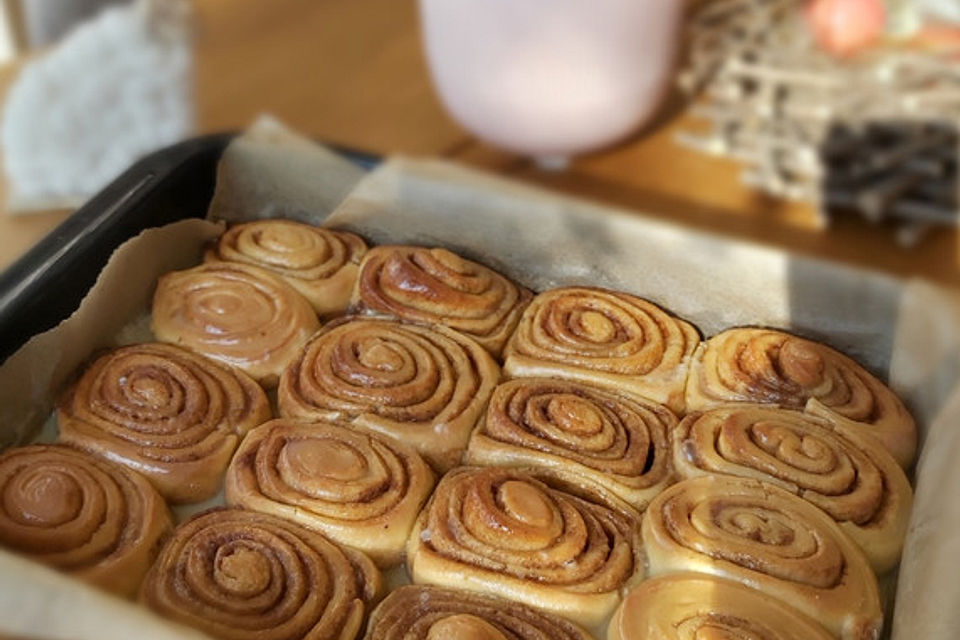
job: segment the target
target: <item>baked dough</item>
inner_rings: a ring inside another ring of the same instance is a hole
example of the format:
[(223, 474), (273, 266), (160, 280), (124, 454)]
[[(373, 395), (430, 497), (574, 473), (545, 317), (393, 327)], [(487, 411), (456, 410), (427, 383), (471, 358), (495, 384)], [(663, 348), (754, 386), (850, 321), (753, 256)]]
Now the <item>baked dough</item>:
[(0, 545), (31, 559), (56, 568), (101, 588), (123, 596), (134, 595), (157, 553), (159, 545), (172, 529), (172, 519), (164, 501), (146, 479), (123, 467), (65, 445), (33, 445), (8, 449), (0, 454)]
[(278, 391), (279, 410), (283, 417), (312, 421), (348, 422), (409, 443), (436, 469), (443, 472), (458, 464), (473, 428), (499, 379), (499, 368), (491, 356), (474, 341), (442, 326), (432, 328), (395, 321), (345, 318), (330, 324), (308, 344), (284, 373)]
[(166, 498), (175, 503), (196, 502), (210, 498), (219, 491), (223, 474), (240, 440), (247, 431), (271, 417), (269, 402), (263, 390), (246, 374), (180, 348), (160, 343), (147, 343), (118, 348), (98, 358), (60, 398), (57, 414), (61, 440), (122, 464), (146, 476)]
[(231, 366), (242, 369), (264, 386), (275, 387), (283, 369), (296, 355), (302, 346), (321, 326), (309, 301), (279, 277), (263, 269), (239, 263), (207, 263), (191, 269), (166, 274), (159, 279), (153, 302), (151, 328), (160, 341), (181, 346)]
[(394, 566), (402, 560), (405, 544), (415, 519), (434, 486), (434, 473), (411, 446), (394, 439), (353, 427), (279, 419), (264, 424), (247, 435), (232, 461), (226, 475), (225, 492), (228, 504), (279, 516), (320, 531), (338, 543), (364, 551), (381, 567)]
[(414, 583), (456, 587), (503, 597), (559, 615), (588, 628), (598, 625), (612, 613), (626, 588), (643, 579), (643, 563), (638, 524), (639, 515), (629, 507), (595, 502), (552, 487), (517, 469), (461, 467), (448, 473), (441, 481), (411, 534), (408, 548), (407, 565)]
[(669, 436), (678, 422), (669, 410), (658, 404), (609, 392), (579, 383), (545, 378), (521, 378), (502, 383), (495, 389), (487, 410), (471, 438), (465, 460), (467, 464), (508, 466), (533, 466), (551, 469), (565, 476), (572, 482), (588, 482), (602, 485), (639, 510), (645, 508), (649, 500), (674, 481)]
[(177, 528), (145, 579), (140, 599), (155, 612), (223, 640), (353, 640), (362, 628), (366, 611), (382, 593), (382, 578), (372, 562), (361, 553), (340, 548), (318, 533), (270, 515), (234, 509), (216, 509), (200, 514)]
[(401, 319), (431, 325), (438, 324), (454, 329), (478, 342), (495, 357), (499, 357), (504, 345), (516, 326), (522, 312), (532, 297), (532, 293), (488, 267), (466, 259), (444, 249), (407, 246), (380, 246), (370, 250), (364, 258), (353, 298), (353, 307), (359, 312), (391, 315)]
[(883, 620), (876, 578), (864, 554), (827, 514), (810, 503), (769, 483), (734, 477), (706, 476), (683, 481), (670, 487), (653, 500), (644, 514), (642, 525), (643, 540), (651, 576), (693, 571), (731, 579), (789, 603), (802, 613), (821, 622), (829, 631), (844, 640), (878, 640)]
[(903, 468), (909, 467), (914, 458), (917, 440), (915, 423), (900, 399), (887, 387), (852, 359), (823, 344), (771, 329), (736, 328), (722, 332), (702, 344), (694, 357), (686, 392), (687, 411), (704, 409), (731, 402), (763, 403), (816, 412), (823, 411), (860, 423), (863, 431), (878, 439)]
[(274, 219), (253, 221), (232, 226), (204, 253), (205, 262), (239, 262), (267, 269), (282, 278), (308, 300), (319, 315), (330, 316), (346, 311), (359, 270), (359, 262), (368, 249), (363, 239), (352, 233), (329, 230), (290, 220)]
[(693, 325), (671, 315), (651, 302), (625, 293), (590, 287), (569, 287), (550, 290), (536, 296), (523, 315), (517, 329), (504, 352), (504, 372), (509, 377), (557, 377), (638, 395), (665, 405), (678, 414), (684, 412), (683, 396), (690, 360), (699, 342), (699, 335)]

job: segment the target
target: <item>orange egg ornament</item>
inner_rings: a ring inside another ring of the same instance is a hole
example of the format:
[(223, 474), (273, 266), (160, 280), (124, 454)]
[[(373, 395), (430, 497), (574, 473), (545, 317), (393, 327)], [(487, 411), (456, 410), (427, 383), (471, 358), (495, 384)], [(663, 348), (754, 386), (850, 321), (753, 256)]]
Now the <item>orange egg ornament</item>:
[(815, 39), (824, 50), (838, 57), (850, 57), (871, 46), (878, 40), (884, 31), (886, 20), (886, 9), (882, 0), (811, 0), (806, 7), (807, 19)]

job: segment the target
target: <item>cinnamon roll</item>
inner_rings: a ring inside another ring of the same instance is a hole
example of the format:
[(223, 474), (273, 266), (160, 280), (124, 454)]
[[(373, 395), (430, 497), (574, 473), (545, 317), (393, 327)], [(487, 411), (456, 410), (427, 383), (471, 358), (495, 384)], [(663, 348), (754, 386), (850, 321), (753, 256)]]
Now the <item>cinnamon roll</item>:
[(701, 345), (694, 358), (686, 391), (687, 410), (703, 409), (730, 402), (747, 402), (773, 404), (796, 409), (821, 409), (862, 424), (863, 431), (878, 439), (902, 467), (909, 467), (914, 457), (916, 446), (916, 430), (914, 421), (899, 398), (887, 387), (853, 360), (825, 345), (776, 330), (747, 328), (737, 328), (722, 332)]
[(778, 600), (738, 583), (707, 575), (690, 573), (664, 576), (646, 581), (628, 593), (614, 615), (608, 628), (607, 640), (695, 640), (711, 638), (737, 640), (830, 640), (834, 637), (817, 623)]
[(401, 562), (406, 541), (417, 515), (433, 489), (434, 475), (425, 461), (408, 444), (351, 427), (280, 419), (269, 422), (249, 433), (238, 450), (227, 472), (225, 487), (228, 504), (273, 514), (321, 531), (338, 543), (366, 552), (379, 566), (388, 567)]
[(260, 268), (238, 263), (208, 263), (188, 270), (169, 273), (160, 278), (153, 300), (151, 329), (160, 341), (176, 344), (229, 365), (242, 369), (264, 386), (275, 386), (280, 373), (311, 335), (319, 329), (319, 321), (310, 303), (282, 279)]
[(749, 479), (715, 476), (707, 476), (683, 481), (670, 487), (653, 500), (645, 513), (641, 528), (651, 576), (694, 571), (732, 579), (789, 603), (802, 613), (818, 620), (831, 632), (844, 640), (877, 640), (883, 620), (876, 578), (864, 554), (825, 512), (812, 504), (772, 484)]
[(674, 480), (668, 435), (678, 423), (670, 411), (660, 405), (600, 390), (578, 383), (543, 378), (523, 378), (505, 382), (495, 389), (486, 413), (471, 437), (466, 456), (467, 464), (511, 466), (532, 466), (550, 468), (574, 481), (584, 481), (602, 484), (636, 508), (642, 510), (653, 497)]
[(415, 583), (455, 586), (478, 592), (498, 595), (560, 615), (586, 627), (595, 626), (607, 618), (619, 602), (624, 588), (644, 578), (637, 513), (625, 505), (598, 503), (551, 487), (518, 469), (461, 467), (446, 474), (418, 520), (409, 540), (407, 566)]
[(269, 402), (263, 390), (246, 374), (171, 345), (151, 343), (118, 348), (98, 358), (60, 398), (57, 414), (61, 440), (115, 461), (143, 474), (172, 502), (198, 502), (218, 493), (224, 471), (241, 438), (248, 430), (270, 418)]
[(171, 516), (162, 498), (146, 479), (120, 466), (64, 445), (34, 445), (8, 449), (0, 455), (0, 545), (116, 594), (127, 596), (134, 595), (155, 557), (162, 541), (172, 529)]
[(519, 603), (470, 592), (428, 586), (408, 585), (394, 591), (378, 605), (372, 614), (364, 640), (593, 640), (583, 629), (561, 618), (549, 615)]
[(280, 276), (308, 300), (319, 315), (326, 316), (343, 312), (348, 306), (352, 290), (357, 278), (360, 261), (367, 250), (365, 242), (355, 234), (325, 229), (289, 220), (274, 219), (249, 222), (230, 227), (204, 255), (205, 262), (240, 262), (264, 268)]
[(691, 324), (672, 316), (652, 303), (629, 294), (590, 287), (570, 287), (551, 290), (537, 295), (524, 313), (517, 329), (504, 352), (504, 372), (510, 377), (559, 377), (636, 394), (666, 405), (678, 414), (683, 412), (683, 393), (690, 359), (699, 342), (699, 334)]
[(278, 391), (279, 410), (283, 417), (315, 421), (347, 421), (409, 443), (435, 468), (443, 471), (457, 464), (467, 444), (470, 433), (499, 379), (499, 368), (490, 355), (476, 343), (444, 327), (430, 328), (387, 320), (344, 319), (330, 324), (312, 340), (284, 373)]
[(341, 549), (318, 533), (274, 516), (235, 509), (216, 509), (198, 515), (177, 528), (144, 581), (140, 599), (155, 612), (224, 640), (354, 640), (362, 627), (366, 611), (381, 593), (383, 580), (372, 562), (359, 552)]
[(437, 324), (451, 328), (475, 340), (497, 358), (516, 325), (522, 312), (532, 297), (532, 293), (493, 270), (443, 249), (406, 246), (381, 246), (370, 250), (362, 262), (357, 286), (353, 295), (353, 305), (358, 311), (393, 315), (401, 319), (432, 325)]
[(681, 476), (694, 477), (711, 473), (753, 478), (770, 482), (805, 499), (828, 513), (863, 550), (877, 573), (882, 574), (897, 565), (906, 534), (912, 502), (912, 491), (907, 477), (889, 453), (873, 439), (801, 413), (769, 406), (749, 405), (728, 405), (720, 408), (691, 414), (682, 420), (675, 433), (673, 445), (674, 463)]

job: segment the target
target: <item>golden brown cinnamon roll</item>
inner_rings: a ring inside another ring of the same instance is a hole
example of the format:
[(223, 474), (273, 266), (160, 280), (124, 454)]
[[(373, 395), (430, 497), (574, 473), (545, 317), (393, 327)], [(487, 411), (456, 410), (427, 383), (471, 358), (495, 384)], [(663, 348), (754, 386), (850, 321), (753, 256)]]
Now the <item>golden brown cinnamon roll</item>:
[(703, 574), (690, 573), (658, 577), (645, 582), (630, 591), (614, 615), (608, 628), (607, 640), (705, 640), (709, 639), (750, 640), (830, 640), (834, 637), (813, 620), (796, 611), (783, 602), (737, 583)]
[(799, 409), (816, 407), (863, 424), (863, 430), (879, 440), (903, 468), (909, 466), (913, 459), (916, 447), (916, 430), (914, 421), (898, 397), (888, 388), (853, 360), (825, 345), (780, 331), (767, 329), (737, 328), (722, 332), (701, 345), (694, 358), (686, 391), (687, 409), (693, 411), (731, 402), (746, 402), (770, 404)]
[(378, 605), (372, 614), (364, 640), (593, 640), (584, 630), (561, 618), (549, 615), (516, 602), (470, 592), (429, 586), (407, 585), (394, 591)]
[(382, 579), (372, 562), (360, 552), (342, 549), (319, 534), (274, 516), (236, 509), (216, 509), (201, 514), (179, 526), (146, 577), (140, 599), (158, 613), (224, 640), (353, 640), (361, 629), (366, 611), (383, 590)]
[(673, 316), (646, 300), (624, 293), (589, 287), (570, 287), (551, 290), (537, 295), (523, 315), (519, 325), (504, 352), (504, 372), (510, 377), (559, 377), (636, 394), (666, 405), (675, 412), (682, 413), (684, 388), (690, 359), (699, 342), (697, 330), (690, 324)]
[(405, 543), (415, 520), (434, 486), (434, 473), (412, 447), (399, 441), (351, 427), (280, 419), (266, 423), (248, 434), (231, 463), (225, 480), (226, 498), (229, 504), (273, 514), (321, 531), (338, 543), (362, 550), (383, 568), (397, 564), (402, 560)]
[(713, 473), (758, 479), (770, 482), (805, 499), (828, 513), (863, 550), (879, 575), (897, 565), (906, 534), (912, 502), (912, 492), (907, 477), (889, 453), (875, 440), (795, 411), (757, 405), (728, 405), (720, 408), (691, 414), (682, 420), (675, 433), (673, 445), (674, 463), (681, 476), (694, 477)]
[(128, 596), (134, 594), (155, 557), (162, 541), (172, 528), (171, 516), (162, 498), (146, 479), (120, 466), (64, 445), (34, 445), (9, 449), (0, 454), (0, 545), (117, 594)]
[(438, 324), (454, 329), (475, 340), (497, 358), (516, 325), (522, 312), (532, 297), (532, 293), (493, 270), (443, 249), (406, 246), (381, 246), (370, 250), (363, 260), (357, 286), (353, 295), (353, 305), (358, 310), (392, 315), (402, 319), (430, 325)]
[(299, 356), (284, 373), (278, 392), (279, 407), (281, 416), (312, 421), (349, 422), (409, 443), (437, 469), (443, 471), (457, 464), (467, 444), (470, 433), (499, 379), (499, 368), (490, 355), (475, 342), (443, 327), (430, 328), (387, 320), (344, 319), (330, 324), (307, 345)]
[(678, 422), (672, 413), (660, 405), (600, 390), (578, 383), (542, 378), (522, 378), (503, 383), (495, 389), (486, 413), (472, 435), (466, 456), (467, 464), (542, 467), (552, 469), (573, 481), (585, 481), (601, 484), (641, 511), (652, 497), (673, 481), (669, 436)]
[(602, 504), (553, 488), (518, 469), (463, 467), (451, 471), (442, 479), (415, 526), (408, 545), (407, 565), (414, 582), (463, 588), (504, 597), (560, 615), (585, 626), (595, 626), (607, 618), (619, 602), (624, 588), (644, 578), (637, 514), (624, 504)]
[(61, 440), (125, 465), (147, 476), (163, 495), (173, 502), (194, 502), (210, 498), (218, 492), (223, 474), (241, 438), (248, 430), (270, 418), (270, 406), (264, 391), (246, 374), (171, 345), (152, 343), (119, 348), (99, 357), (61, 397), (57, 412)]
[(176, 344), (229, 365), (242, 369), (265, 386), (275, 386), (279, 375), (311, 335), (319, 329), (319, 321), (310, 303), (280, 278), (262, 269), (239, 263), (208, 263), (188, 270), (168, 273), (160, 278), (153, 300), (152, 330), (160, 341)]
[(205, 254), (205, 262), (240, 262), (264, 268), (280, 276), (310, 302), (319, 315), (331, 315), (346, 310), (358, 274), (360, 261), (367, 250), (365, 242), (355, 234), (324, 229), (293, 221), (292, 220), (261, 220), (235, 225), (229, 228)]
[(876, 578), (864, 554), (827, 514), (812, 504), (769, 483), (733, 477), (707, 476), (683, 481), (670, 487), (653, 500), (643, 516), (642, 531), (651, 576), (694, 571), (732, 579), (789, 603), (799, 611), (818, 620), (831, 632), (845, 640), (877, 640), (883, 621)]

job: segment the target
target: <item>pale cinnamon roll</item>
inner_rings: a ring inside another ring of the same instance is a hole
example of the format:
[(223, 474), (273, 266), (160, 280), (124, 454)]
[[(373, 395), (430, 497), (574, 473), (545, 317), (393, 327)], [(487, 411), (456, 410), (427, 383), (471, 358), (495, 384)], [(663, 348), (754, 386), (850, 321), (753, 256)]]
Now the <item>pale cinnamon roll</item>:
[(270, 407), (265, 392), (246, 374), (180, 348), (160, 343), (149, 343), (118, 348), (98, 358), (60, 398), (57, 414), (61, 440), (115, 461), (143, 474), (172, 502), (198, 502), (218, 493), (223, 474), (240, 440), (247, 431), (270, 418)]
[(831, 423), (794, 411), (759, 405), (727, 405), (721, 408), (690, 414), (682, 420), (674, 435), (673, 450), (676, 469), (684, 478), (711, 474), (723, 474), (768, 481), (805, 499), (828, 513), (865, 553), (878, 575), (888, 571), (898, 563), (907, 529), (912, 503), (912, 491), (906, 475), (889, 453), (875, 440)]
[(904, 468), (913, 462), (916, 446), (916, 430), (914, 421), (899, 398), (887, 387), (852, 359), (825, 345), (780, 331), (768, 329), (737, 328), (722, 332), (701, 345), (694, 358), (686, 391), (687, 410), (703, 409), (731, 402), (745, 402), (775, 404), (789, 408), (804, 409), (818, 408), (862, 424), (863, 431), (878, 439)]
[(319, 329), (319, 321), (310, 303), (280, 278), (260, 268), (238, 263), (209, 263), (187, 270), (168, 273), (160, 278), (153, 300), (151, 328), (160, 341), (175, 344), (243, 370), (266, 387), (275, 386), (281, 372), (311, 335)]
[(39, 562), (51, 566), (113, 593), (126, 596), (133, 595), (156, 556), (160, 545), (172, 528), (172, 519), (164, 501), (146, 479), (118, 465), (64, 445), (34, 445), (8, 449), (0, 455), (0, 545)]
[(461, 467), (448, 473), (441, 481), (410, 535), (407, 563), (413, 582), (460, 588), (501, 596), (556, 614), (588, 627), (602, 623), (619, 603), (623, 590), (644, 577), (637, 513), (625, 505), (595, 502), (551, 487), (518, 469)]
[(690, 359), (699, 342), (699, 334), (693, 326), (645, 300), (625, 293), (589, 287), (567, 287), (538, 294), (524, 313), (517, 329), (504, 351), (504, 372), (510, 377), (559, 377), (636, 394), (660, 403), (679, 413), (683, 411), (683, 395)]
[(434, 475), (427, 463), (408, 444), (353, 427), (279, 419), (269, 422), (249, 433), (238, 450), (227, 472), (225, 490), (228, 504), (277, 515), (322, 532), (338, 543), (364, 551), (381, 567), (394, 566), (402, 560), (405, 543), (415, 520), (434, 486)]
[(642, 531), (651, 576), (693, 571), (732, 579), (789, 603), (800, 612), (818, 620), (831, 632), (844, 640), (877, 640), (883, 620), (876, 578), (864, 554), (827, 514), (812, 504), (770, 483), (734, 477), (707, 476), (683, 481), (670, 487), (653, 500), (643, 516)]
[(204, 255), (205, 262), (240, 262), (264, 268), (280, 276), (309, 301), (320, 316), (327, 316), (343, 312), (349, 304), (351, 292), (356, 281), (360, 261), (368, 249), (363, 239), (352, 233), (329, 230), (290, 220), (275, 219), (249, 222), (230, 227)]
[(443, 471), (456, 465), (466, 447), (470, 433), (499, 379), (499, 368), (490, 355), (476, 343), (445, 327), (430, 328), (387, 320), (348, 319), (329, 324), (312, 340), (284, 373), (277, 393), (281, 416), (299, 419), (352, 423), (398, 439), (411, 445), (437, 469)]
[(342, 549), (318, 533), (274, 516), (236, 509), (216, 509), (198, 515), (177, 528), (144, 581), (140, 600), (162, 615), (224, 640), (354, 640), (362, 627), (366, 612), (382, 591), (382, 578), (372, 562), (360, 552)]
[(370, 250), (363, 260), (352, 304), (357, 311), (392, 315), (402, 319), (425, 324), (446, 326), (472, 338), (497, 357), (516, 326), (522, 312), (532, 297), (532, 293), (493, 270), (443, 249), (406, 246), (381, 246)]
[(470, 592), (429, 586), (407, 585), (394, 591), (378, 605), (372, 614), (364, 640), (592, 640), (590, 635), (573, 623), (516, 602)]
[(467, 464), (542, 467), (552, 469), (573, 481), (585, 481), (603, 485), (636, 508), (642, 510), (652, 498), (673, 481), (669, 435), (678, 423), (672, 413), (661, 405), (608, 392), (578, 383), (545, 378), (522, 378), (503, 383), (495, 389), (486, 413), (472, 435), (465, 459)]
[(735, 582), (703, 574), (690, 573), (664, 576), (648, 580), (629, 592), (608, 625), (607, 640), (705, 640), (709, 639), (750, 640), (830, 640), (834, 637), (812, 619), (798, 612), (783, 602)]

